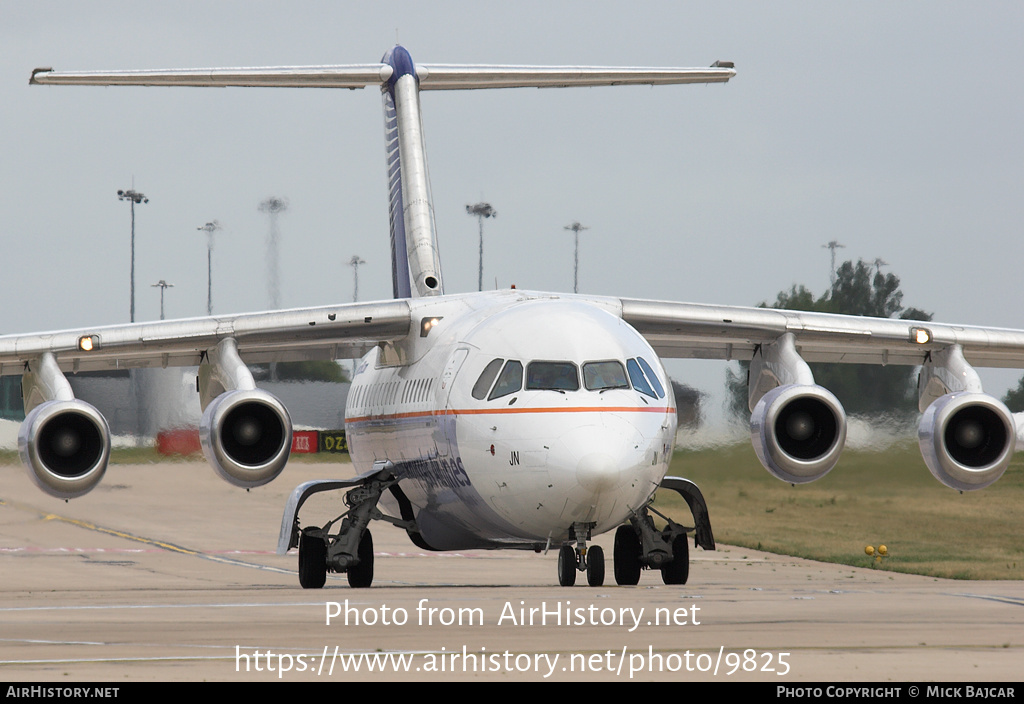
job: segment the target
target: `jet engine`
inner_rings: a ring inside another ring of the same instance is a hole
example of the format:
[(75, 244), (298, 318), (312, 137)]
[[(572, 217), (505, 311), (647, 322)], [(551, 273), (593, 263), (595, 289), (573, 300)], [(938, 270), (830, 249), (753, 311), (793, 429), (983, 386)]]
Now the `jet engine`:
[(40, 489), (57, 498), (66, 499), (79, 497), (91, 491), (100, 481), (105, 473), (110, 458), (110, 431), (105, 419), (93, 406), (80, 400), (48, 400), (32, 409), (20, 427), (18, 440), (20, 456), (32, 479)]
[(200, 425), (200, 439), (205, 456), (221, 477), (233, 485), (245, 488), (260, 486), (275, 479), (284, 468), (290, 453), (292, 438), (292, 422), (286, 409), (276, 397), (260, 389), (226, 391), (207, 404)]
[(932, 474), (946, 486), (962, 491), (984, 488), (998, 480), (1006, 470), (1015, 449), (1016, 433), (1013, 416), (1003, 403), (985, 393), (959, 392), (944, 395), (929, 405), (921, 419), (918, 432), (920, 448), (925, 462)]
[(789, 384), (776, 387), (762, 396), (755, 406), (751, 418), (751, 433), (754, 450), (762, 464), (776, 477), (789, 483), (807, 483), (823, 477), (835, 466), (844, 447), (846, 436), (846, 417), (842, 406), (833, 394), (821, 386), (806, 384)]

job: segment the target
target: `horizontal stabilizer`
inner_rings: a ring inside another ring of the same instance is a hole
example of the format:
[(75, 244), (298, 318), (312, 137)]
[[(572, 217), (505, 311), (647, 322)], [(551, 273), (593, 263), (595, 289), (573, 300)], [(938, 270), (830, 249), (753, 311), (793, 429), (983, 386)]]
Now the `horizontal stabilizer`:
[(285, 87), (362, 88), (368, 85), (380, 85), (390, 77), (392, 70), (389, 65), (373, 64), (326, 66), (250, 68), (214, 68), (71, 72), (63, 73), (47, 69), (35, 69), (29, 83), (45, 85), (94, 85), (224, 87)]
[[(393, 68), (386, 63), (353, 65), (251, 68), (162, 69), (138, 71), (97, 71), (60, 73), (48, 68), (34, 70), (29, 83), (45, 85), (100, 85), (221, 87), (303, 87), (356, 89), (372, 85), (383, 86), (392, 76)], [(423, 64), (415, 67), (420, 90), (447, 90), (525, 87), (569, 87), (573, 86), (650, 85), (726, 82), (736, 74), (729, 62), (716, 62), (716, 66), (705, 68), (677, 68), (463, 65)]]
[(421, 90), (439, 90), (534, 87), (610, 86), (615, 85), (662, 85), (696, 83), (726, 82), (736, 74), (733, 68), (671, 68), (542, 66), (479, 66), (457, 65), (426, 65), (416, 67)]

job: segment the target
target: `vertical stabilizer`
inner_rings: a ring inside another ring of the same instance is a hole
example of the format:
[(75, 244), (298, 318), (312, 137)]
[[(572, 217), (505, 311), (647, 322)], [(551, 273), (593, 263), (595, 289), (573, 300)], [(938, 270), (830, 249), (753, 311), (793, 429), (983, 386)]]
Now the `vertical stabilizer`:
[(440, 264), (435, 233), (434, 215), (431, 200), (419, 100), (419, 80), (410, 55), (402, 46), (396, 46), (384, 56), (382, 62), (393, 67), (392, 75), (382, 87), (384, 104), (392, 254), (393, 289), (395, 298), (432, 296), (443, 294)]

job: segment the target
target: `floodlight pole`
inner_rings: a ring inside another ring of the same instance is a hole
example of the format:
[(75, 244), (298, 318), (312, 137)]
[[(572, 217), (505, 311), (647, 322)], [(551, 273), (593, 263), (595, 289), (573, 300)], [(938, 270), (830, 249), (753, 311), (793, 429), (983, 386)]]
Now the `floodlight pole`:
[(164, 299), (164, 294), (166, 289), (175, 285), (168, 283), (162, 279), (150, 287), (160, 287), (160, 320), (165, 320)]
[[(366, 263), (364, 259), (363, 261), (358, 255), (353, 255), (348, 264), (353, 267), (354, 281), (353, 302), (358, 302), (358, 270), (359, 266)], [(357, 359), (352, 359), (352, 367), (350, 376), (350, 380), (354, 378), (357, 364)]]
[(837, 240), (833, 240), (821, 247), (826, 248), (831, 250), (831, 272), (830, 277), (831, 283), (831, 287), (834, 288), (837, 280), (836, 265), (836, 248), (845, 248), (845, 245), (840, 244)]
[(208, 291), (207, 314), (212, 316), (212, 261), (213, 233), (218, 230), (222, 229), (218, 222), (215, 220), (195, 229), (207, 232), (208, 256)]
[(489, 203), (480, 202), (476, 204), (466, 206), (467, 213), (478, 218), (479, 228), (479, 262), (478, 285), (478, 291), (482, 291), (483, 269), (483, 219), (496, 217), (497, 213)]
[(268, 214), (269, 222), (269, 229), (267, 243), (267, 266), (268, 286), (270, 290), (270, 307), (275, 310), (280, 308), (280, 282), (278, 244), (279, 234), (277, 224), (279, 214), (286, 211), (288, 207), (288, 202), (287, 198), (270, 197), (260, 202), (258, 210)]
[(577, 220), (570, 225), (564, 227), (565, 230), (573, 231), (575, 239), (574, 275), (574, 293), (578, 293), (578, 275), (579, 253), (579, 232), (590, 228), (581, 225)]
[(354, 285), (353, 302), (358, 302), (358, 267), (362, 264), (367, 263), (357, 255), (353, 255), (348, 265), (352, 266), (354, 274)]
[(130, 278), (130, 322), (135, 322), (135, 221), (134, 206), (139, 203), (149, 203), (148, 198), (143, 194), (130, 189), (128, 190), (118, 190), (117, 193), (119, 200), (127, 200), (130, 202), (131, 216), (131, 237), (130, 241), (131, 255)]

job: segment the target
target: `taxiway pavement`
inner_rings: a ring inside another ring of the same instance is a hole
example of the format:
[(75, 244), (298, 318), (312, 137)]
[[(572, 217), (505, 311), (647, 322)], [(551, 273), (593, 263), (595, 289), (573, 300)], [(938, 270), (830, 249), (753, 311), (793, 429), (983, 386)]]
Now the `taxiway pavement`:
[[(666, 587), (657, 572), (644, 572), (639, 587), (613, 585), (610, 536), (599, 537), (608, 557), (608, 585), (557, 587), (555, 550), (546, 556), (516, 551), (421, 552), (396, 528), (373, 524), (376, 560), (374, 587), (350, 590), (343, 575), (331, 575), (324, 590), (302, 590), (297, 583), (295, 555), (274, 555), (284, 502), (292, 487), (309, 479), (351, 475), (349, 465), (292, 463), (275, 483), (247, 492), (225, 484), (201, 461), (111, 467), (100, 488), (67, 504), (40, 493), (19, 466), (0, 466), (0, 679), (10, 681), (108, 682), (226, 680), (268, 681), (393, 680), (769, 681), (774, 683), (835, 682), (1018, 681), (1024, 656), (1024, 583), (956, 581), (818, 563), (722, 545), (716, 552), (693, 551), (689, 584)], [(327, 495), (317, 495), (303, 513), (304, 523), (319, 522), (339, 513)]]

